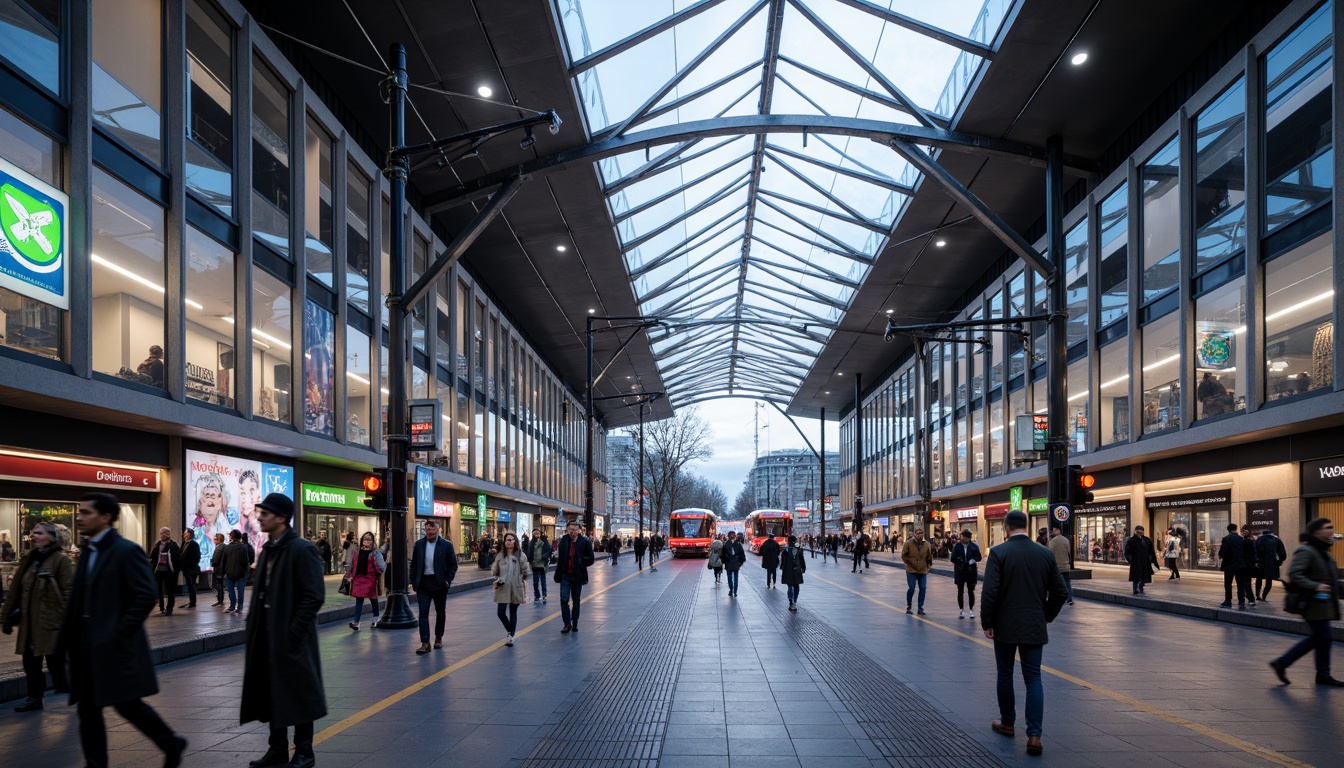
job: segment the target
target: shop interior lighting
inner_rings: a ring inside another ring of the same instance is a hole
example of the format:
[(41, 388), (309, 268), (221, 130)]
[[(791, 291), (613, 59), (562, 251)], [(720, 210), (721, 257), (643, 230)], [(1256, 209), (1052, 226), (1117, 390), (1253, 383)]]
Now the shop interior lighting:
[(292, 349), (291, 345), (255, 327), (252, 330), (253, 334), (268, 340), (286, 349)]
[(352, 372), (347, 372), (347, 377), (352, 379), (360, 383), (365, 385), (369, 385), (370, 381)]
[[(96, 254), (91, 254), (92, 261), (149, 288), (161, 294), (165, 294), (165, 288), (159, 285)], [(203, 305), (189, 298), (184, 298), (184, 302), (189, 306), (197, 310), (204, 310)]]

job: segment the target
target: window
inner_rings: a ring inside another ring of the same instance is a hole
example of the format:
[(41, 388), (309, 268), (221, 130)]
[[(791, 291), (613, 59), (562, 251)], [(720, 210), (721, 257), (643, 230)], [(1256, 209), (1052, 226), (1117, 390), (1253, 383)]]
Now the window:
[(92, 29), (93, 69), (92, 94), (94, 123), (155, 164), (162, 165), (162, 9), (160, 0), (92, 0)]
[(93, 370), (159, 388), (165, 388), (164, 366), (182, 363), (164, 359), (164, 303), (165, 299), (164, 212), (158, 205), (128, 187), (96, 166), (93, 172), (93, 238), (91, 258), (93, 309)]
[[(1080, 453), (1085, 452), (1089, 449), (1088, 436), (1089, 409), (1088, 358), (1083, 358), (1068, 366), (1066, 395), (1067, 401), (1067, 412), (1066, 438), (1069, 442), (1071, 452)], [(1045, 379), (1037, 389), (1045, 390)]]
[(1122, 184), (1118, 189), (1103, 200), (1099, 207), (1100, 225), (1100, 249), (1099, 270), (1096, 283), (1100, 296), (1099, 327), (1104, 328), (1128, 314), (1128, 199), (1128, 184)]
[(473, 389), (478, 395), (484, 393), (484, 384), (487, 373), (485, 332), (486, 334), (486, 312), (485, 305), (480, 302), (476, 302), (473, 330), (475, 353), (473, 376)]
[(371, 273), (370, 254), (370, 181), (353, 161), (347, 162), (346, 238), (346, 293), (348, 302), (366, 313), (370, 313), (370, 279)]
[(253, 353), (252, 387), (254, 416), (286, 423), (291, 421), (292, 353), (292, 303), (291, 288), (279, 279), (258, 268), (253, 269), (252, 309), (253, 315), (252, 337)]
[(192, 227), (188, 227), (186, 237), (187, 258), (186, 265), (185, 323), (186, 395), (197, 400), (230, 408), (234, 408), (234, 390), (237, 366), (234, 346), (235, 306), (234, 252)]
[(456, 375), (461, 382), (470, 382), (469, 360), (467, 356), (469, 348), (468, 343), (468, 332), (469, 322), (468, 313), (470, 305), (470, 290), (468, 286), (459, 282), (455, 310), (455, 342), (454, 351), (456, 363)]
[(52, 93), (61, 94), (61, 66), (60, 43), (61, 10), (65, 4), (51, 0), (35, 0), (29, 3), (18, 0), (0, 0), (0, 55), (18, 70), (24, 72)]
[[(1047, 358), (1048, 350), (1048, 323), (1044, 321), (1035, 321), (1030, 324), (1033, 339), (1032, 346), (1032, 356), (1027, 365), (1028, 369), (1044, 364)], [(1031, 311), (1033, 315), (1044, 316), (1049, 313), (1046, 279), (1042, 276), (1033, 272), (1031, 276), (1033, 286)], [(1042, 256), (1048, 262), (1051, 258), (1048, 251), (1043, 251)]]
[[(59, 360), (67, 359), (63, 328), (66, 312), (54, 306), (0, 286), (0, 345)], [(56, 142), (0, 107), (0, 157), (56, 188), (61, 186), (61, 148)], [(0, 40), (3, 40), (3, 26), (0, 26)], [(0, 9), (6, 7), (0, 1)]]
[[(1009, 282), (1009, 294), (1008, 317), (1020, 318), (1027, 315), (1027, 310), (1025, 288), (1025, 272), (1020, 272)], [(1008, 378), (1010, 382), (1015, 378), (1022, 375), (1026, 369), (1026, 356), (1023, 341), (1020, 337), (1014, 334), (1008, 336), (1007, 344), (1009, 363)]]
[(1200, 272), (1245, 248), (1245, 79), (1239, 78), (1221, 96), (1197, 115), (1195, 121), (1195, 185), (1193, 222), (1196, 230), (1195, 273)]
[(1333, 169), (1331, 68), (1332, 60), (1331, 3), (1326, 3), (1266, 54), (1264, 61), (1265, 118), (1264, 125), (1265, 231), (1272, 231), (1321, 203), (1331, 199)]
[(304, 388), (304, 423), (306, 431), (321, 435), (330, 436), (334, 435), (333, 412), (335, 377), (334, 315), (311, 301), (305, 301), (303, 374)]
[(1333, 303), (1332, 235), (1328, 232), (1276, 258), (1265, 266), (1265, 331), (1266, 399), (1270, 401), (1298, 396), (1309, 391), (1333, 388), (1334, 349), (1332, 313)]
[(1129, 441), (1129, 402), (1129, 347), (1128, 338), (1122, 338), (1099, 349), (1099, 366), (1100, 444), (1104, 446)]
[(1181, 355), (1178, 340), (1178, 313), (1173, 312), (1141, 329), (1142, 342), (1143, 432), (1147, 434), (1179, 426), (1181, 417), (1180, 410), (1179, 377)]
[(289, 257), (290, 171), (289, 116), (289, 90), (272, 71), (258, 60), (253, 61), (253, 117), (252, 121), (253, 165), (253, 228), (256, 239), (283, 255)]
[[(990, 392), (1003, 383), (1004, 342), (999, 343), (993, 343), (989, 350), (990, 366), (987, 384)], [(1004, 315), (1004, 295), (1002, 291), (997, 291), (991, 297), (988, 304), (989, 319), (1002, 319)], [(993, 336), (996, 341), (1011, 338), (1006, 336)]]
[(186, 25), (187, 59), (187, 99), (186, 186), (198, 197), (227, 216), (233, 216), (233, 196), (234, 136), (232, 93), (233, 40), (231, 26), (207, 0), (192, 0), (187, 4)]
[(1145, 302), (1158, 296), (1177, 285), (1179, 270), (1179, 142), (1174, 137), (1139, 168), (1142, 187), (1142, 253), (1143, 257), (1142, 296)]
[(1245, 409), (1245, 395), (1243, 387), (1246, 368), (1245, 321), (1245, 278), (1239, 278), (1197, 299), (1195, 306), (1195, 354), (1194, 367), (1196, 386), (1195, 398), (1197, 418), (1207, 418)]
[(451, 307), (449, 294), (451, 283), (450, 278), (444, 277), (437, 282), (436, 291), (436, 326), (437, 342), (435, 348), (435, 358), (438, 365), (444, 369), (451, 372), (453, 368), (451, 325), (450, 320)]
[(305, 231), (306, 269), (309, 274), (328, 287), (334, 287), (333, 244), (334, 240), (333, 177), (334, 150), (332, 137), (309, 118), (306, 125), (304, 174), (305, 178)]
[(364, 446), (370, 446), (369, 430), (371, 407), (370, 393), (371, 383), (371, 347), (369, 337), (352, 327), (347, 326), (345, 385), (347, 397), (346, 406), (346, 439), (348, 443)]
[(1065, 235), (1065, 297), (1068, 315), (1067, 328), (1067, 343), (1068, 347), (1086, 340), (1088, 327), (1088, 246), (1087, 220), (1083, 219)]
[[(413, 346), (421, 352), (426, 352), (426, 321), (429, 304), (426, 297), (416, 304), (410, 318)], [(410, 285), (427, 271), (429, 244), (419, 233), (414, 233), (411, 239), (412, 257), (412, 272), (406, 287)]]
[(1003, 418), (1004, 400), (998, 400), (991, 404), (989, 410), (988, 457), (989, 471), (991, 475), (998, 475), (1004, 473), (1004, 454), (1003, 439), (1004, 435)]

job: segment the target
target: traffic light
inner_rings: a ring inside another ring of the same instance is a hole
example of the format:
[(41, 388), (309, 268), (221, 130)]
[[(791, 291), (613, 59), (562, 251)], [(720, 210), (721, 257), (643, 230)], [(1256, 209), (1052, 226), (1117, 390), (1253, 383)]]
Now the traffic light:
[(364, 477), (363, 485), (366, 495), (362, 500), (365, 505), (373, 509), (386, 509), (388, 505), (388, 497), (389, 487), (385, 479), (384, 470), (378, 470)]
[(1095, 476), (1086, 472), (1081, 465), (1069, 465), (1068, 470), (1068, 481), (1067, 485), (1070, 503), (1075, 509), (1094, 500), (1094, 494), (1092, 490), (1096, 483)]

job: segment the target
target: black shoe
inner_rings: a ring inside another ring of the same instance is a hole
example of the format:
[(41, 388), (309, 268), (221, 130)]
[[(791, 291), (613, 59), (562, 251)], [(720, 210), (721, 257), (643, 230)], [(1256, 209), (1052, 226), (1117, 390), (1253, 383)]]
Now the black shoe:
[(313, 768), (315, 765), (315, 755), (307, 755), (295, 754), (287, 764), (288, 768)]
[(224, 604), (222, 600), (217, 602), (213, 603), (212, 602), (211, 607), (216, 607), (220, 606)]
[(571, 631), (575, 633), (579, 632), (579, 628), (576, 620), (571, 625)]
[(1232, 604), (1229, 602), (1222, 602), (1219, 607), (1224, 609), (1228, 609), (1232, 608)]
[(1276, 676), (1283, 685), (1291, 685), (1290, 681), (1286, 675), (1286, 671), (1287, 667), (1280, 660), (1276, 659), (1269, 662), (1269, 665), (1273, 670)]
[(268, 750), (263, 757), (248, 763), (249, 768), (269, 768), (275, 766), (285, 766), (289, 762), (286, 754)]
[(905, 612), (908, 615), (913, 613), (910, 605), (907, 605)]
[(925, 611), (922, 607), (917, 609), (918, 616), (919, 615), (925, 615)]
[(573, 628), (570, 624), (565, 624), (561, 630), (561, 634), (565, 634), (571, 632)]
[(24, 704), (14, 708), (14, 712), (21, 712), (41, 711), (43, 708), (43, 702), (40, 700), (35, 700), (30, 698), (26, 700)]
[(183, 755), (188, 745), (188, 740), (180, 734), (173, 734), (174, 742), (165, 750), (164, 768), (178, 768), (181, 764)]
[(1315, 682), (1316, 686), (1339, 687), (1344, 687), (1344, 681), (1338, 680), (1329, 675), (1317, 675)]

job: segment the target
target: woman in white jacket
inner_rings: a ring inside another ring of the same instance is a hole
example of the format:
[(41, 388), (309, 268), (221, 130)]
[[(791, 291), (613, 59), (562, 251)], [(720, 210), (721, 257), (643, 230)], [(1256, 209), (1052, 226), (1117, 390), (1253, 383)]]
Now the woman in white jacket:
[(501, 551), (491, 567), (494, 580), (494, 602), (498, 605), (497, 614), (506, 631), (506, 645), (513, 646), (517, 620), (517, 607), (526, 600), (526, 584), (530, 569), (526, 557), (522, 554), (516, 534), (508, 531), (501, 542)]

